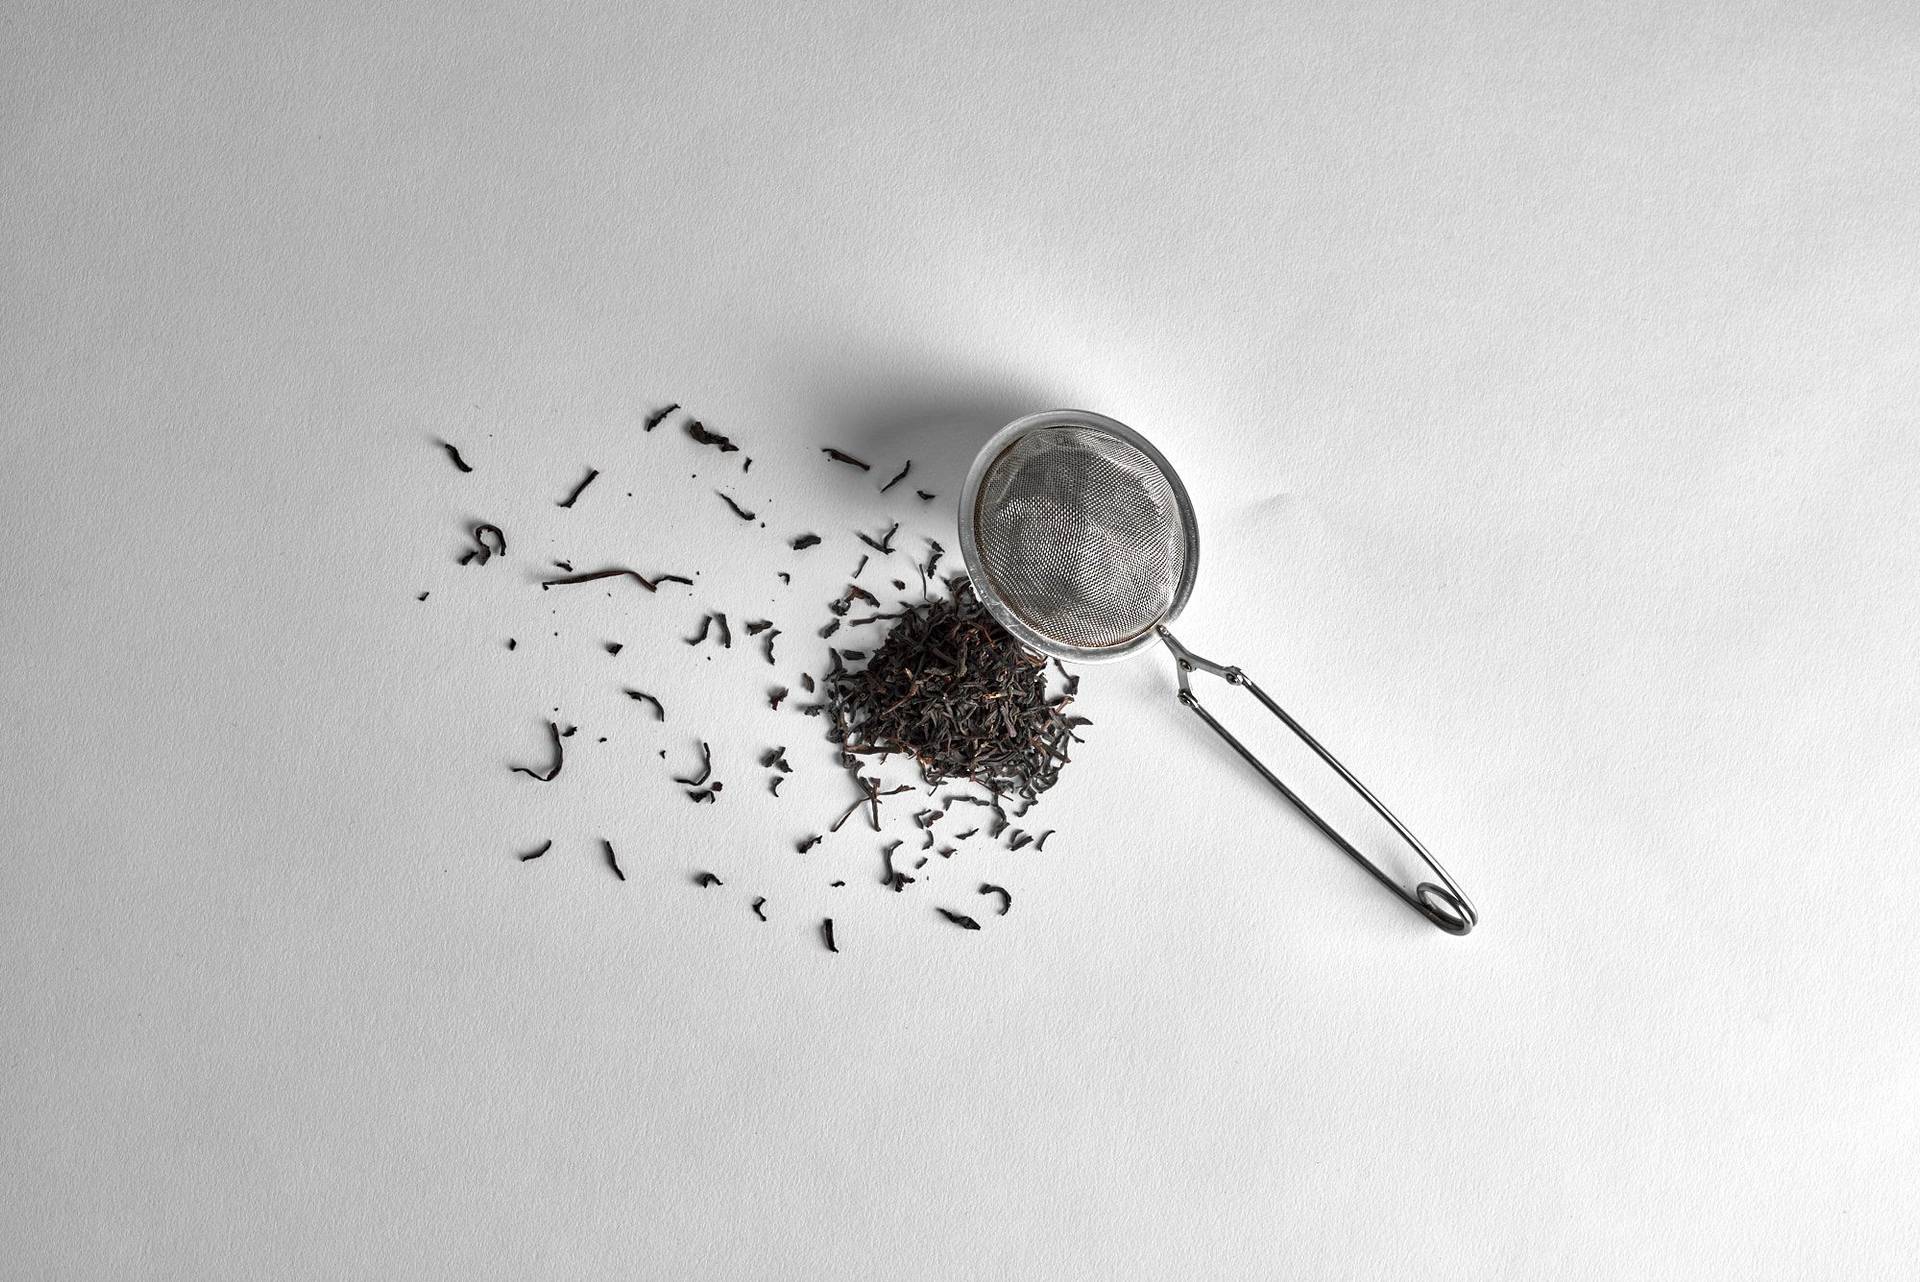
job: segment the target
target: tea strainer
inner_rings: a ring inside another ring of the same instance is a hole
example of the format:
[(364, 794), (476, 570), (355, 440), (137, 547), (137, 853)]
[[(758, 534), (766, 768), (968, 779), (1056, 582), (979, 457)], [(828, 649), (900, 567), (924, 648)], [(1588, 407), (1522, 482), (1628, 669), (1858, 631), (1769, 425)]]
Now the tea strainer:
[[(971, 467), (960, 502), (960, 544), (978, 598), (1011, 634), (1034, 650), (1068, 661), (1117, 660), (1159, 639), (1176, 658), (1179, 698), (1342, 851), (1401, 899), (1445, 932), (1464, 936), (1478, 923), (1477, 909), (1421, 843), (1365, 786), (1239, 668), (1211, 662), (1188, 651), (1167, 628), (1187, 602), (1197, 572), (1198, 529), (1188, 494), (1167, 460), (1141, 435), (1113, 419), (1087, 412), (1057, 409), (1009, 423), (985, 444)], [(1411, 892), (1364, 855), (1215, 719), (1192, 691), (1190, 677), (1197, 670), (1245, 689), (1289, 728), (1404, 840), (1439, 880), (1418, 883)]]

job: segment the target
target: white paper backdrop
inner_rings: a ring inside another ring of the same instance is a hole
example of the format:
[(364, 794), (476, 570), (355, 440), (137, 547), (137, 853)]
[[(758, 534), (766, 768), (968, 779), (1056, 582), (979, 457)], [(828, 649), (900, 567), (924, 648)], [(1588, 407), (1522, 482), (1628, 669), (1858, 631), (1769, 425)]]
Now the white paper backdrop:
[[(1900, 1277), (1919, 1251), (1920, 957), (1912, 939), (1919, 352), (1920, 22), (1900, 5), (1809, 12), (1730, 5), (884, 5), (14, 7), (2, 47), (0, 608), (0, 1238), (21, 1277)], [(764, 708), (769, 678), (793, 685), (866, 527), (952, 540), (950, 499), (974, 445), (1003, 421), (1054, 404), (1099, 409), (1146, 431), (1181, 467), (1201, 511), (1204, 560), (1183, 640), (1250, 670), (1423, 834), (1485, 914), (1469, 940), (1436, 933), (1360, 876), (1178, 709), (1163, 654), (1085, 674), (1090, 743), (1034, 817), (1059, 830), (1044, 854), (967, 852), (896, 897), (864, 832), (794, 853), (847, 799), (816, 721)], [(532, 585), (549, 559), (701, 571), (693, 595)], [(679, 645), (705, 607), (779, 623), (782, 663)], [(671, 399), (743, 444), (751, 473), (673, 431), (640, 424)], [(828, 443), (913, 471), (934, 506), (821, 459)], [(973, 934), (938, 920), (988, 879), (1012, 889), (1013, 911)], [(668, 782), (706, 737), (729, 792), (694, 808)], [(581, 725), (560, 780), (532, 783), (545, 715)], [(505, 563), (455, 566), (468, 521), (509, 531)], [(753, 757), (781, 743), (798, 769), (781, 799), (764, 796)], [(670, 719), (653, 724), (620, 686), (660, 692)], [(590, 465), (603, 473), (571, 511), (553, 505)], [(735, 522), (716, 486), (769, 521)]]

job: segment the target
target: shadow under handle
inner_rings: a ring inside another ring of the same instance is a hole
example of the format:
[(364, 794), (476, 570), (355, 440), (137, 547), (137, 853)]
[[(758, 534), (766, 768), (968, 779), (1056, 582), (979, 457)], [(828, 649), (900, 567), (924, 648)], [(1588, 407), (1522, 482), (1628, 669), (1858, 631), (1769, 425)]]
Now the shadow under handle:
[[(1339, 848), (1380, 883), (1441, 930), (1457, 936), (1469, 933), (1479, 921), (1477, 911), (1455, 882), (1411, 832), (1366, 787), (1239, 668), (1210, 662), (1185, 649), (1163, 625), (1156, 632), (1176, 658), (1180, 702), (1188, 707)], [(1410, 892), (1366, 857), (1282, 781), (1206, 709), (1192, 691), (1189, 677), (1197, 669), (1247, 690), (1331, 767), (1414, 850), (1442, 884), (1425, 880)]]

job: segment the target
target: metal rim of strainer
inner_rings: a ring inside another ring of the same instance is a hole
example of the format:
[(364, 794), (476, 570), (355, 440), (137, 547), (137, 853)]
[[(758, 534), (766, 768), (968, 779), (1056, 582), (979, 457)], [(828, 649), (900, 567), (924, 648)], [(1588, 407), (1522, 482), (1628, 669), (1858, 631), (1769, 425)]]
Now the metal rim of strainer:
[[(1008, 632), (1033, 650), (1062, 659), (1086, 662), (1105, 662), (1127, 657), (1158, 639), (1158, 628), (1178, 617), (1187, 601), (1197, 574), (1199, 547), (1197, 524), (1191, 500), (1177, 472), (1157, 448), (1137, 431), (1114, 419), (1089, 411), (1058, 409), (1027, 415), (1004, 426), (981, 447), (969, 471), (961, 495), (958, 520), (961, 551), (979, 600)], [(1079, 428), (1110, 435), (1139, 451), (1158, 469), (1172, 491), (1176, 513), (1182, 529), (1184, 552), (1180, 572), (1169, 607), (1151, 624), (1133, 636), (1109, 646), (1088, 648), (1062, 643), (1036, 630), (1005, 602), (987, 570), (976, 539), (977, 503), (986, 475), (1010, 446), (1031, 434), (1064, 428)]]

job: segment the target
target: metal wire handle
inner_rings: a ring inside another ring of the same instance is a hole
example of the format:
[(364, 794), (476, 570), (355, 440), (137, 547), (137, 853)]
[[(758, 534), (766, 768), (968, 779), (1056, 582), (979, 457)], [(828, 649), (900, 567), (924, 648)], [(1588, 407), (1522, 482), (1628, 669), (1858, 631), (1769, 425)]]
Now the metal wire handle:
[[(1371, 792), (1314, 738), (1237, 667), (1216, 664), (1191, 653), (1162, 625), (1155, 631), (1176, 658), (1180, 702), (1194, 712), (1329, 839), (1384, 886), (1444, 932), (1458, 936), (1468, 934), (1478, 922), (1478, 913), (1464, 893), (1421, 843)], [(1385, 819), (1445, 885), (1421, 881), (1411, 893), (1361, 853), (1268, 768), (1203, 706), (1191, 690), (1189, 676), (1194, 670), (1204, 671), (1249, 691), (1342, 778), (1380, 816)]]

